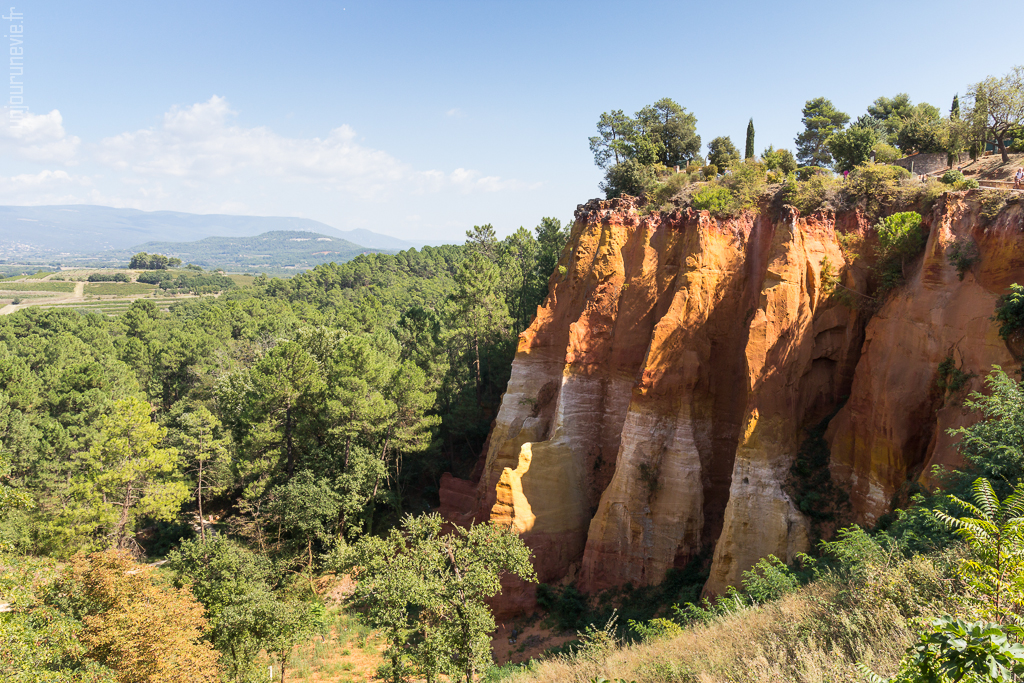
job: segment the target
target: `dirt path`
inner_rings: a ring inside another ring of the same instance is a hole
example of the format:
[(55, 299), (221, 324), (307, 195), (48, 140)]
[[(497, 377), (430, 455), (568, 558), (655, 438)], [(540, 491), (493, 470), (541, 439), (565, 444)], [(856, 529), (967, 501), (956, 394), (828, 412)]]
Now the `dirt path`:
[(47, 306), (55, 304), (70, 303), (83, 300), (85, 282), (76, 282), (73, 293), (63, 296), (48, 297), (43, 301), (38, 300), (27, 303), (17, 304), (10, 304), (0, 307), (0, 315), (7, 315), (23, 308), (27, 308), (33, 306), (45, 305)]

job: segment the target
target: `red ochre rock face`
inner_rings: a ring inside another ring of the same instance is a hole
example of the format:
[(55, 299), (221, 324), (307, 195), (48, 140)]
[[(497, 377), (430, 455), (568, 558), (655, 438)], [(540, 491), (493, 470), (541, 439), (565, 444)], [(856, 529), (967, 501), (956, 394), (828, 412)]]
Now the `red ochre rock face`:
[[(851, 495), (847, 522), (871, 523), (888, 510), (901, 485), (937, 464), (956, 464), (958, 456), (945, 430), (973, 419), (937, 391), (938, 365), (951, 353), (975, 374), (968, 389), (979, 389), (990, 365), (1014, 362), (990, 319), (998, 296), (1014, 281), (1024, 281), (1024, 237), (1019, 206), (1011, 206), (986, 226), (970, 193), (950, 193), (939, 199), (923, 223), (930, 231), (924, 259), (874, 316), (843, 304), (831, 285), (837, 275), (849, 299), (866, 295), (868, 258), (846, 259), (837, 234), (856, 234), (869, 254), (874, 240), (869, 222), (859, 213), (800, 215), (790, 206), (719, 219), (695, 210), (642, 214), (629, 197), (578, 206), (569, 244), (552, 278), (549, 297), (520, 339), (510, 380), (474, 482), (445, 477), (441, 488), (442, 514), (455, 524), (489, 520), (513, 527), (532, 549), (540, 582), (569, 583), (588, 593), (627, 583), (658, 584), (670, 570), (713, 548), (713, 561), (705, 594), (720, 594), (762, 557), (772, 554), (788, 562), (811, 546), (810, 524), (787, 493), (791, 466), (807, 429), (833, 414), (827, 433), (833, 482)], [(494, 605), (500, 618), (533, 608), (535, 588), (510, 580)], [(961, 281), (945, 254), (953, 239), (975, 240), (981, 260)]]

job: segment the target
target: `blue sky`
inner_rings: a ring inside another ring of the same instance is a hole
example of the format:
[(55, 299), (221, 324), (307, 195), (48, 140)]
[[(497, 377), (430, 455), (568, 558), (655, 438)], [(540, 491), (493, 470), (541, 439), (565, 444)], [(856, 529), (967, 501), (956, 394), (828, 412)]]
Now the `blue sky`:
[(1015, 15), (1010, 2), (986, 1), (983, 14), (961, 2), (762, 3), (744, 2), (359, 2), (72, 2), (36, 0), (13, 5), (24, 16), (25, 101), (32, 116), (24, 123), (0, 125), (0, 204), (91, 203), (135, 208), (310, 217), (341, 229), (364, 228), (409, 239), (460, 241), (471, 225), (492, 222), (501, 235), (550, 215), (567, 220), (577, 204), (598, 195), (599, 173), (586, 144), (600, 112), (621, 108), (630, 113), (667, 95), (696, 114), (704, 145), (717, 135), (729, 135), (741, 147), (747, 119), (754, 117), (759, 152), (769, 144), (791, 148), (805, 100), (824, 95), (855, 117), (876, 97), (903, 92), (948, 111), (952, 95), (987, 75), (1002, 75), (1024, 59), (1012, 56), (1011, 38), (985, 32), (983, 17)]

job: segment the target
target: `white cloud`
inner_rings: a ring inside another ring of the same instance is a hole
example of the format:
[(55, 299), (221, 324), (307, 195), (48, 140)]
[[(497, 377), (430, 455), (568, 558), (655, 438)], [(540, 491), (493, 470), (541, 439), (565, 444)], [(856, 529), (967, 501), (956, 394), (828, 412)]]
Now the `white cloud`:
[(446, 116), (456, 118), (461, 118), (464, 116), (464, 112), (460, 109), (458, 107), (450, 109), (446, 112)]
[(39, 115), (28, 113), (12, 120), (6, 108), (0, 115), (0, 149), (23, 159), (36, 162), (70, 164), (74, 162), (81, 141), (78, 137), (68, 135), (64, 128), (62, 116), (58, 110)]
[(214, 96), (210, 100), (184, 108), (176, 107), (165, 113), (161, 126), (122, 134), (102, 140), (97, 147), (96, 159), (116, 169), (151, 178), (175, 178), (185, 182), (224, 178), (247, 174), (274, 178), (286, 182), (310, 183), (352, 193), (362, 198), (379, 198), (394, 191), (423, 193), (454, 189), (462, 192), (492, 192), (516, 186), (493, 176), (482, 177), (479, 172), (460, 168), (449, 174), (434, 170), (418, 171), (387, 153), (361, 145), (354, 130), (346, 124), (335, 128), (324, 138), (290, 138), (279, 135), (265, 127), (245, 128), (231, 122), (234, 115), (225, 98)]
[(339, 125), (322, 137), (288, 137), (263, 126), (243, 127), (225, 97), (215, 96), (204, 102), (169, 109), (156, 125), (85, 143), (67, 132), (60, 111), (26, 116), (19, 124), (0, 123), (0, 204), (94, 204), (137, 209), (261, 215), (291, 215), (317, 218), (337, 226), (379, 228), (394, 211), (417, 216), (407, 222), (417, 230), (448, 230), (448, 222), (467, 223), (480, 213), (489, 213), (497, 200), (519, 206), (519, 197), (495, 195), (540, 187), (463, 167), (452, 170), (418, 169), (387, 152), (368, 146), (349, 125)]

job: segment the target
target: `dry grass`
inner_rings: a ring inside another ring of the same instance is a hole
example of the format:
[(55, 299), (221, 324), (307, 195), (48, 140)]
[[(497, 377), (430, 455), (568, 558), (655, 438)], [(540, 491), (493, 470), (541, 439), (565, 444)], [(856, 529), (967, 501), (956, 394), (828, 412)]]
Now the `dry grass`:
[[(295, 647), (291, 653), (285, 673), (287, 682), (326, 683), (354, 683), (372, 680), (377, 668), (381, 662), (381, 652), (384, 646), (383, 642), (353, 615), (343, 611), (337, 611), (326, 636), (318, 636), (310, 641)], [(272, 664), (274, 673), (273, 681), (280, 682), (280, 662), (267, 658), (261, 668), (266, 673), (266, 666)]]
[(731, 683), (736, 681), (826, 683), (863, 681), (855, 666), (860, 661), (880, 672), (893, 672), (913, 636), (908, 618), (956, 611), (943, 565), (918, 557), (891, 568), (874, 571), (867, 581), (858, 585), (819, 581), (776, 602), (736, 612), (707, 624), (688, 628), (683, 635), (674, 638), (556, 658), (504, 678), (517, 683), (588, 683), (596, 677), (648, 683)]

